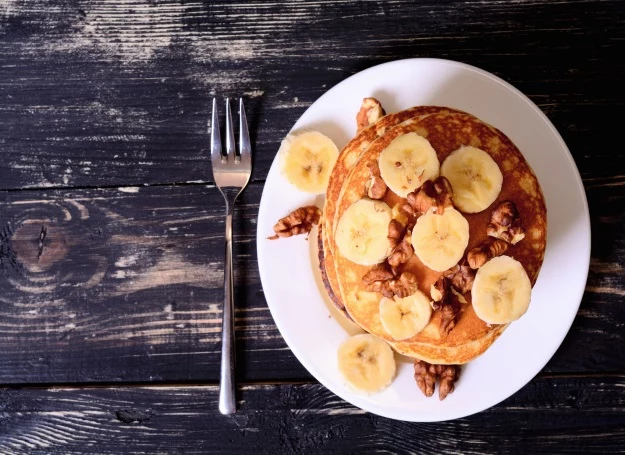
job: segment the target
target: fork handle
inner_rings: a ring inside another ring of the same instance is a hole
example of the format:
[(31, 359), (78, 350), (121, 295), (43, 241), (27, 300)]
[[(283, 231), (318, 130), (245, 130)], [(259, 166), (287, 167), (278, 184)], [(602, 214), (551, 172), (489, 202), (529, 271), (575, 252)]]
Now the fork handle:
[(232, 220), (233, 204), (228, 204), (226, 219), (225, 246), (224, 292), (224, 302), (222, 322), (222, 341), (221, 364), (220, 382), (219, 409), (222, 414), (232, 414), (236, 412), (235, 357), (234, 316), (233, 279), (232, 252)]

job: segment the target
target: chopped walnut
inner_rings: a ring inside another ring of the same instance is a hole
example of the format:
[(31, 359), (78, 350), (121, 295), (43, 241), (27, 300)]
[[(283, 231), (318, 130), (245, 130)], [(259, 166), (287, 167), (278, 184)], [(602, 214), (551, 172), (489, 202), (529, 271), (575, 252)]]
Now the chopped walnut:
[(492, 211), (490, 221), (487, 227), (487, 233), (488, 235), (505, 241), (514, 245), (525, 237), (525, 233), (516, 205), (511, 201), (503, 201)]
[(440, 309), (444, 302), (449, 296), (450, 289), (450, 285), (449, 280), (447, 280), (442, 276), (431, 286), (431, 296), (433, 300), (432, 307), (435, 311), (436, 310)]
[(407, 262), (413, 254), (414, 250), (409, 235), (405, 235), (403, 239), (399, 244), (395, 246), (390, 255), (387, 259), (388, 264), (392, 267), (396, 267)]
[(473, 269), (477, 269), (483, 266), (488, 261), (493, 258), (501, 255), (506, 252), (510, 245), (506, 241), (499, 239), (489, 239), (481, 245), (470, 250), (467, 254), (467, 259), (469, 266)]
[(387, 263), (385, 262), (376, 265), (363, 276), (362, 280), (368, 291), (381, 293), (386, 297), (391, 298), (395, 295), (391, 288), (389, 282), (396, 276), (390, 269)]
[(442, 214), (445, 208), (453, 206), (452, 198), (453, 192), (450, 182), (445, 177), (441, 176), (433, 181), (427, 180), (419, 189), (412, 192), (407, 195), (407, 199), (408, 205), (412, 208), (414, 213), (426, 213), (430, 208), (435, 207), (438, 214)]
[(450, 280), (453, 287), (461, 294), (465, 294), (471, 290), (476, 272), (469, 266), (465, 264), (458, 264), (445, 272), (444, 273), (444, 277)]
[(415, 293), (418, 289), (417, 283), (417, 279), (415, 275), (409, 272), (403, 272), (397, 280), (391, 280), (388, 282), (390, 289), (393, 293), (395, 295), (401, 298), (407, 297)]
[(389, 223), (388, 229), (388, 233), (387, 237), (389, 241), (390, 247), (393, 248), (397, 247), (401, 242), (406, 232), (405, 226), (401, 224), (401, 222), (396, 219), (392, 219)]
[(359, 111), (356, 117), (357, 127), (358, 131), (362, 130), (369, 125), (374, 123), (386, 114), (380, 103), (377, 99), (373, 98), (364, 98)]
[(460, 365), (435, 365), (419, 360), (415, 360), (414, 365), (414, 376), (419, 388), (427, 398), (433, 395), (435, 386), (437, 379), (439, 382), (439, 399), (444, 400), (448, 394), (454, 392), (454, 384), (458, 379), (460, 372)]
[[(462, 308), (461, 304), (457, 298), (451, 291), (451, 282), (442, 275), (432, 287), (431, 291), (431, 295), (433, 299), (432, 308), (436, 311), (441, 311), (441, 320), (439, 329), (442, 333), (447, 334), (454, 328), (457, 321), (457, 318)], [(441, 297), (437, 300), (435, 297)]]
[(382, 199), (385, 195), (387, 191), (387, 185), (381, 177), (379, 167), (377, 161), (372, 161), (368, 166), (370, 173), (370, 180), (366, 184), (367, 194), (369, 198), (373, 199), (378, 200)]
[(319, 223), (322, 212), (318, 207), (312, 205), (298, 208), (287, 216), (279, 220), (273, 227), (275, 234), (267, 239), (274, 240), (283, 237), (289, 237), (310, 232), (313, 226)]
[(411, 230), (415, 226), (417, 218), (417, 214), (414, 209), (410, 204), (406, 203), (401, 203), (397, 203), (402, 204), (398, 210), (405, 216), (406, 222), (406, 229)]
[(394, 276), (389, 269), (387, 263), (382, 263), (376, 265), (364, 275), (362, 279), (364, 284), (369, 285), (379, 281), (386, 281), (390, 280), (394, 278)]
[(441, 318), (440, 329), (442, 333), (447, 334), (454, 328), (457, 322), (457, 318), (461, 310), (461, 306), (460, 302), (456, 299), (450, 296), (446, 300), (442, 301), (442, 305), (440, 309), (441, 313)]

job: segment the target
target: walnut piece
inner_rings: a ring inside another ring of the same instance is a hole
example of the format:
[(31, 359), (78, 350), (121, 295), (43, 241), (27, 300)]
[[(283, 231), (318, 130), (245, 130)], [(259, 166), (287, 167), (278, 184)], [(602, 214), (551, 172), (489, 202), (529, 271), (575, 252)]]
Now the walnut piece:
[(403, 272), (397, 280), (391, 280), (387, 283), (389, 283), (390, 290), (395, 295), (401, 298), (407, 297), (415, 293), (418, 289), (417, 283), (417, 279), (415, 275), (409, 272)]
[(460, 365), (439, 365), (437, 366), (439, 381), (439, 399), (444, 400), (448, 394), (453, 393), (455, 386), (455, 382), (458, 380), (460, 372)]
[(431, 296), (433, 300), (432, 307), (435, 310), (439, 310), (442, 306), (444, 301), (448, 299), (450, 290), (450, 282), (442, 276), (431, 286)]
[(440, 309), (441, 313), (441, 318), (440, 329), (442, 333), (447, 334), (454, 328), (457, 322), (457, 318), (461, 310), (461, 305), (459, 301), (455, 298), (451, 297), (451, 292), (449, 296), (446, 300), (442, 301), (442, 305)]
[(414, 365), (414, 377), (420, 390), (421, 390), (426, 397), (431, 397), (434, 392), (437, 376), (435, 366), (420, 360), (415, 360)]
[(368, 291), (382, 293), (385, 297), (392, 298), (394, 294), (390, 287), (389, 281), (393, 280), (395, 276), (386, 262), (376, 265), (363, 276), (362, 280)]
[(418, 387), (423, 392), (425, 396), (430, 397), (433, 395), (436, 382), (439, 381), (439, 399), (444, 400), (448, 395), (454, 391), (456, 381), (458, 380), (460, 372), (460, 365), (435, 365), (419, 360), (415, 360), (414, 365), (414, 376)]
[(313, 205), (309, 206), (300, 207), (285, 217), (279, 220), (273, 227), (275, 234), (267, 239), (274, 240), (283, 237), (289, 237), (310, 232), (313, 226), (319, 223), (322, 212), (318, 207)]
[(368, 197), (375, 200), (379, 200), (383, 198), (387, 191), (387, 186), (383, 179), (381, 178), (379, 168), (377, 161), (374, 161), (368, 165), (370, 172), (370, 180), (366, 182), (366, 188)]
[(387, 237), (389, 241), (390, 247), (393, 248), (397, 247), (402, 241), (406, 232), (406, 228), (399, 220), (395, 219), (391, 219), (389, 223), (388, 229), (388, 233)]
[(483, 266), (486, 262), (495, 257), (504, 254), (510, 246), (506, 241), (499, 239), (489, 239), (481, 245), (470, 250), (467, 254), (467, 259), (469, 266), (473, 269), (477, 269)]
[(488, 235), (505, 241), (514, 245), (525, 237), (525, 233), (516, 205), (511, 201), (503, 201), (493, 210), (489, 224), (487, 226), (487, 233)]
[(364, 98), (359, 111), (356, 116), (357, 128), (358, 132), (370, 125), (374, 123), (386, 114), (381, 104), (377, 99), (373, 98)]
[(369, 285), (381, 281), (386, 281), (390, 280), (394, 278), (394, 276), (389, 269), (387, 263), (382, 263), (376, 265), (364, 275), (362, 279), (364, 284)]
[(408, 194), (406, 199), (409, 206), (413, 209), (413, 213), (426, 213), (430, 208), (435, 207), (437, 213), (442, 214), (445, 208), (453, 206), (452, 198), (454, 194), (450, 183), (445, 177), (441, 176), (433, 181), (428, 180), (418, 189)]
[(476, 272), (469, 266), (465, 264), (458, 264), (445, 272), (444, 273), (444, 277), (450, 280), (453, 287), (461, 294), (465, 294), (471, 290)]
[(414, 250), (410, 239), (410, 235), (405, 235), (402, 241), (397, 245), (393, 249), (390, 255), (387, 259), (387, 261), (390, 266), (395, 268), (402, 264), (406, 263), (414, 253)]
[[(433, 299), (432, 308), (441, 313), (441, 320), (439, 328), (443, 334), (447, 334), (454, 328), (457, 321), (457, 318), (462, 308), (461, 304), (456, 295), (451, 290), (451, 282), (442, 275), (432, 287), (431, 291), (431, 295)], [(434, 297), (440, 297), (438, 300)]]

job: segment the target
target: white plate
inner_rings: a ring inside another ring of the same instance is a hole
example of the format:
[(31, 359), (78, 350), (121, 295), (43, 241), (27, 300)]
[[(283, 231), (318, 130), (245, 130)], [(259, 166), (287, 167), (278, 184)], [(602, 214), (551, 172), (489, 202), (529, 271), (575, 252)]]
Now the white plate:
[(441, 402), (436, 396), (425, 398), (415, 384), (411, 363), (400, 360), (397, 378), (388, 389), (378, 395), (366, 396), (355, 393), (345, 384), (337, 369), (336, 349), (352, 330), (327, 300), (319, 286), (314, 231), (308, 242), (303, 235), (275, 241), (267, 240), (276, 221), (298, 207), (315, 201), (321, 208), (322, 198), (298, 192), (281, 175), (277, 160), (272, 165), (264, 189), (259, 210), (257, 239), (260, 274), (265, 295), (274, 320), (285, 340), (297, 358), (317, 380), (337, 395), (360, 408), (385, 417), (409, 421), (439, 421), (467, 416), (495, 405), (513, 394), (526, 384), (545, 366), (562, 342), (578, 310), (587, 277), (590, 257), (590, 225), (587, 204), (580, 176), (568, 149), (556, 129), (535, 104), (509, 84), (485, 71), (461, 63), (435, 59), (411, 59), (387, 63), (362, 71), (335, 86), (311, 105), (294, 126), (293, 130), (308, 128), (319, 130), (332, 138), (341, 149), (355, 133), (355, 115), (364, 96), (375, 96), (389, 113), (417, 105), (440, 105), (464, 110), (499, 128), (518, 146), (537, 175), (546, 198), (548, 217), (548, 233), (545, 260), (533, 293), (530, 309), (520, 320), (512, 324), (487, 352), (464, 367), (454, 393)]

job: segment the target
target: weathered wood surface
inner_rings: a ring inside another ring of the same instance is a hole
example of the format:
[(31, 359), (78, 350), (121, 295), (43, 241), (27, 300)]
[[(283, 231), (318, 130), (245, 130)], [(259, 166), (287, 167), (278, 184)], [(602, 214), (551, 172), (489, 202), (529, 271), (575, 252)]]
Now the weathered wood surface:
[[(0, 193), (0, 321), (2, 353), (0, 357), (0, 383), (14, 383), (174, 381), (215, 381), (218, 377), (221, 322), (224, 210), (221, 193), (210, 185), (129, 187), (102, 189), (15, 191)], [(625, 363), (625, 309), (623, 299), (623, 251), (625, 214), (620, 209), (625, 198), (625, 185), (614, 185), (615, 181), (593, 180), (586, 186), (593, 213), (593, 260), (587, 291), (572, 329), (559, 351), (545, 370), (549, 372), (623, 372)], [(263, 185), (254, 183), (243, 193), (235, 214), (235, 285), (237, 302), (236, 321), (240, 381), (300, 379), (311, 377), (288, 350), (271, 317), (261, 287), (256, 260), (255, 221)], [(613, 204), (601, 203), (608, 197)]]
[[(499, 75), (527, 94), (548, 114), (569, 143), (582, 172), (609, 175), (616, 171), (625, 173), (624, 155), (611, 152), (620, 139), (617, 116), (605, 115), (623, 108), (622, 79), (625, 70), (623, 31), (624, 9), (620, 0), (539, 2), (528, 0), (509, 2), (406, 1), (372, 2), (335, 1), (291, 2), (217, 2), (161, 0), (90, 1), (4, 0), (0, 4), (0, 176), (0, 188), (113, 185), (199, 181), (212, 181), (207, 153), (206, 127), (212, 96), (246, 96), (256, 153), (253, 180), (263, 180), (283, 136), (305, 109), (326, 90), (348, 76), (379, 62), (412, 57), (441, 57), (471, 63)], [(611, 160), (611, 170), (606, 170), (602, 158)]]
[[(0, 360), (0, 382), (181, 381), (213, 381), (218, 377), (222, 310), (224, 206), (223, 198), (214, 186), (123, 187), (116, 189), (3, 193), (0, 206), (0, 325), (2, 345)], [(237, 343), (240, 380), (259, 380), (309, 377), (285, 346), (271, 317), (262, 293), (256, 261), (256, 218), (262, 185), (252, 184), (237, 202), (234, 253)]]
[(622, 453), (625, 436), (625, 413), (619, 412), (625, 405), (625, 376), (545, 378), (534, 381), (514, 396), (493, 408), (471, 417), (449, 422), (417, 424), (396, 421), (372, 415), (351, 406), (317, 384), (251, 385), (242, 387), (239, 399), (240, 412), (230, 418), (216, 414), (218, 387), (181, 387), (54, 389), (7, 390), (0, 392), (0, 452), (7, 455), (27, 453), (32, 454), (145, 454), (169, 453), (192, 454), (298, 454), (391, 453), (395, 454), (446, 453), (478, 454), (491, 453), (580, 453), (587, 454)]
[[(336, 1), (248, 2), (156, 0), (0, 0), (0, 383), (17, 386), (146, 384), (151, 387), (0, 389), (0, 453), (230, 453), (238, 449), (242, 453), (456, 452), (461, 453), (614, 453), (624, 450), (625, 309), (625, 156), (621, 150), (622, 79), (625, 67), (625, 4), (617, 0), (508, 1)], [(563, 345), (538, 377), (503, 404), (467, 419), (434, 425), (405, 424), (373, 416), (347, 405), (313, 381), (286, 346), (272, 320), (261, 289), (256, 262), (255, 225), (262, 186), (281, 139), (307, 107), (325, 91), (349, 75), (378, 63), (407, 57), (442, 57), (470, 63), (499, 75), (528, 95), (552, 120), (567, 143), (583, 177), (591, 211), (593, 244), (590, 276), (580, 310)], [(223, 220), (222, 198), (211, 183), (206, 126), (212, 96), (245, 96), (255, 155), (253, 181), (238, 204), (235, 225), (238, 379), (242, 385), (240, 414), (230, 419), (217, 414)]]

